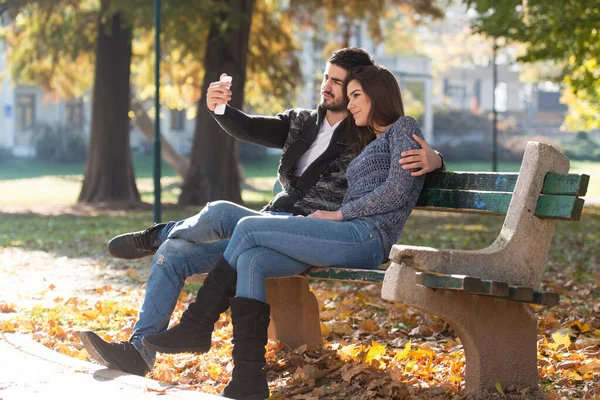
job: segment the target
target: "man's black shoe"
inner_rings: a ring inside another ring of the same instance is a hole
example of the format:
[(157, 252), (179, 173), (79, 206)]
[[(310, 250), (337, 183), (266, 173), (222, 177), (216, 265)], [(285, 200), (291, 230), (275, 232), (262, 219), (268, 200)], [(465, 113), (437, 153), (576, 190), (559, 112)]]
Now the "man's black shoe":
[(158, 248), (159, 244), (157, 237), (160, 230), (166, 226), (166, 224), (153, 224), (152, 226), (142, 231), (128, 233), (117, 236), (110, 240), (107, 245), (109, 253), (114, 257), (124, 259), (137, 259), (154, 254)]
[(150, 371), (150, 368), (134, 345), (125, 341), (114, 343), (106, 342), (93, 332), (88, 331), (84, 332), (80, 332), (80, 338), (85, 348), (93, 359), (99, 363), (107, 367), (135, 375), (144, 376)]

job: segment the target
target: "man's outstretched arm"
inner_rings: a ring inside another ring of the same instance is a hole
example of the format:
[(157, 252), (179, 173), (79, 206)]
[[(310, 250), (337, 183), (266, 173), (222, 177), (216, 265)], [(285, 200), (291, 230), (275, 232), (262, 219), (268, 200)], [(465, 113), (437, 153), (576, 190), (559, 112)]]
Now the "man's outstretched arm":
[(431, 148), (426, 141), (415, 135), (413, 135), (414, 138), (421, 147), (420, 149), (416, 149), (405, 151), (401, 153), (401, 158), (399, 162), (402, 166), (403, 169), (419, 169), (411, 173), (412, 176), (418, 176), (437, 170), (445, 171), (445, 164), (443, 158), (440, 153)]
[[(207, 107), (220, 126), (230, 135), (237, 139), (267, 147), (278, 148), (282, 149), (289, 133), (290, 123), (289, 116), (285, 112), (274, 117), (249, 115), (232, 107), (227, 106), (224, 115), (218, 115), (214, 113), (216, 106), (220, 104), (227, 104), (231, 99), (232, 94), (231, 89), (232, 82), (226, 82), (219, 81), (211, 83), (207, 91), (206, 98)], [(222, 79), (227, 74), (221, 74)]]

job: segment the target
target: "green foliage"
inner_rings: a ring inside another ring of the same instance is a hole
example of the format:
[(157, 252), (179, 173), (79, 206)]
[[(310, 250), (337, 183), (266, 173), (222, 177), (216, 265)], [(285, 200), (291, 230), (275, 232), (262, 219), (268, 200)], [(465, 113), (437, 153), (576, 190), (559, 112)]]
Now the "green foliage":
[(563, 144), (562, 149), (565, 155), (570, 159), (583, 161), (587, 160), (594, 161), (600, 161), (600, 143), (589, 136), (586, 132), (579, 131), (571, 141)]
[(597, 128), (600, 111), (600, 80), (598, 74), (600, 67), (600, 28), (600, 7), (597, 0), (580, 0), (576, 1), (566, 0), (530, 0), (522, 3), (509, 0), (498, 1), (490, 0), (470, 0), (466, 2), (477, 11), (478, 15), (474, 22), (474, 30), (497, 38), (502, 37), (511, 42), (525, 43), (526, 53), (517, 60), (527, 63), (548, 60), (558, 63), (563, 69), (559, 79), (578, 97), (585, 102), (588, 112), (579, 112), (576, 117), (583, 119), (578, 123), (587, 129)]
[(36, 157), (40, 160), (53, 163), (66, 164), (83, 162), (86, 158), (86, 142), (81, 134), (74, 133), (65, 127), (60, 125), (52, 126), (45, 124), (38, 124), (34, 130)]

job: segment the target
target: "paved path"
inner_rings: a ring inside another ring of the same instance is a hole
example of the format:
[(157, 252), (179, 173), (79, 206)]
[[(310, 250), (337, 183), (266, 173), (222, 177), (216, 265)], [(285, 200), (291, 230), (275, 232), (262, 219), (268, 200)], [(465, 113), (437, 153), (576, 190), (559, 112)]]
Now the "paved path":
[(217, 396), (170, 386), (156, 381), (106, 368), (97, 364), (79, 360), (55, 352), (32, 340), (28, 335), (0, 333), (0, 400), (58, 399), (63, 400), (96, 400), (181, 399), (208, 400), (224, 398)]

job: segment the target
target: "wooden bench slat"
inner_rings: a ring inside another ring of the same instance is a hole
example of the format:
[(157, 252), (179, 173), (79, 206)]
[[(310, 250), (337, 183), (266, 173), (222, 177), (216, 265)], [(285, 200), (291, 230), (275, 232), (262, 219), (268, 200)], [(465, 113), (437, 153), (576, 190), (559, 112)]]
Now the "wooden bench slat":
[(529, 287), (515, 287), (511, 286), (509, 289), (509, 294), (508, 299), (515, 301), (527, 302), (529, 303), (533, 302), (534, 298), (534, 290)]
[(542, 194), (570, 195), (579, 196), (585, 196), (589, 185), (590, 176), (585, 174), (571, 174), (563, 175), (565, 174), (548, 173), (545, 178), (542, 190)]
[(313, 267), (301, 274), (301, 275), (313, 278), (324, 279), (337, 280), (351, 282), (382, 283), (385, 276), (385, 270), (379, 269), (374, 270), (328, 267)]
[[(507, 213), (513, 193), (501, 192), (487, 192), (439, 189), (427, 189), (422, 192), (417, 204), (418, 209), (442, 211), (455, 211), (503, 215)], [(583, 208), (584, 200), (573, 196), (555, 195), (540, 195), (534, 215), (541, 218), (571, 220), (575, 221), (580, 219)]]
[(560, 300), (560, 294), (553, 292), (544, 292), (534, 291), (534, 299), (533, 303), (548, 306), (554, 306), (558, 304)]
[(441, 289), (459, 290), (467, 292), (472, 292), (479, 293), (483, 291), (481, 279), (477, 278), (461, 275), (446, 275), (424, 272), (416, 272), (416, 283), (427, 287)]
[(488, 192), (457, 190), (435, 189), (425, 189), (421, 194), (417, 202), (417, 207), (429, 207), (455, 209), (501, 214), (506, 213), (513, 193), (503, 192)]
[(509, 294), (509, 287), (508, 283), (504, 282), (496, 281), (482, 280), (482, 294), (484, 294), (496, 297), (507, 297)]
[[(465, 172), (440, 172), (427, 174), (424, 188), (429, 189), (450, 189), (499, 192), (513, 192), (517, 181), (518, 173), (485, 173), (479, 172), (475, 173)], [(545, 178), (541, 194), (551, 194), (581, 196), (586, 194), (589, 183), (589, 175), (581, 174), (568, 174), (548, 173)]]
[(502, 192), (513, 192), (517, 180), (518, 174), (514, 173), (484, 173), (454, 172), (441, 172), (427, 174), (425, 179), (424, 188), (439, 189), (451, 189)]
[(498, 281), (482, 280), (478, 278), (461, 275), (451, 275), (441, 274), (434, 272), (420, 271), (416, 273), (416, 283), (429, 288), (461, 291), (471, 294), (492, 296), (508, 300), (523, 302), (548, 306), (553, 306), (558, 304), (560, 297), (558, 293), (536, 291), (532, 288), (528, 287), (519, 287), (511, 286), (507, 283)]
[(541, 195), (538, 200), (536, 209), (534, 215), (541, 218), (560, 219), (576, 221), (580, 220), (583, 209), (584, 201), (583, 199), (571, 196), (553, 195)]

